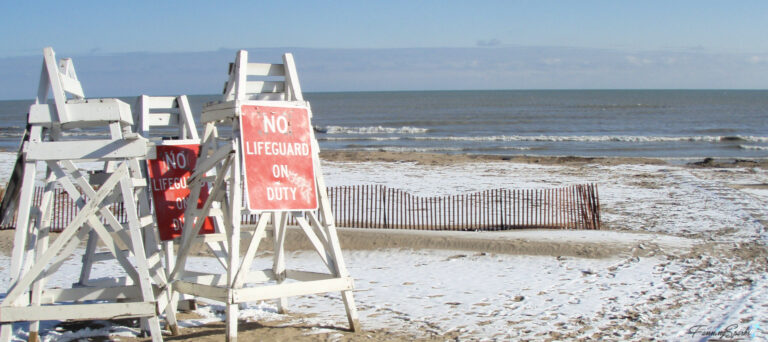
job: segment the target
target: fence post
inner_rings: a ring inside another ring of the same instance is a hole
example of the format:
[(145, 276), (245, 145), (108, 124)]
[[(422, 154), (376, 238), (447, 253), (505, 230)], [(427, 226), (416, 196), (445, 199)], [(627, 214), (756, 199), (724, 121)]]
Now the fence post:
[(597, 225), (598, 228), (596, 229), (601, 229), (601, 219), (600, 210), (599, 191), (597, 185), (595, 185), (595, 191), (596, 205)]

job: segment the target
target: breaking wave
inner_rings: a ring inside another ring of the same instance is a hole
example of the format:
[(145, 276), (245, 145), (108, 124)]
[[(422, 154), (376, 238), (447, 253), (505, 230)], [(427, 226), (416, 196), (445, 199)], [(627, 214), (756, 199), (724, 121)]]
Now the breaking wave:
[(715, 142), (732, 141), (755, 142), (768, 142), (768, 137), (742, 136), (688, 136), (674, 137), (652, 136), (506, 136), (502, 136), (468, 137), (411, 137), (406, 139), (421, 140), (438, 140), (461, 141), (497, 141), (520, 142), (637, 142), (641, 143), (662, 142)]
[(365, 138), (359, 137), (318, 137), (317, 140), (322, 141), (359, 141), (363, 140), (370, 141), (386, 141), (401, 140), (401, 137), (363, 137)]
[(461, 148), (430, 148), (408, 147), (395, 147), (387, 146), (385, 147), (375, 147), (349, 148), (350, 150), (365, 151), (395, 152), (421, 152), (425, 153), (434, 152), (459, 152), (465, 150)]
[(768, 150), (768, 146), (764, 146), (748, 145), (739, 145), (740, 150), (741, 149), (750, 150), (759, 150), (763, 151), (764, 150)]
[(427, 133), (429, 130), (425, 128), (413, 127), (408, 126), (400, 127), (389, 127), (379, 126), (357, 127), (332, 126), (315, 126), (314, 128), (316, 132), (328, 134), (416, 134)]
[(494, 142), (618, 142), (641, 143), (668, 142), (709, 142), (713, 143), (722, 142), (739, 142), (762, 143), (768, 142), (768, 137), (754, 136), (682, 136), (678, 137), (670, 136), (568, 136), (547, 136), (543, 135), (535, 136), (513, 135), (496, 135), (494, 136), (417, 136), (395, 137), (322, 137), (318, 140), (332, 141), (361, 140), (383, 141), (400, 140), (435, 141), (461, 141), (470, 142), (475, 141), (480, 142), (485, 141)]
[(358, 147), (352, 146), (344, 149), (359, 151), (370, 151), (393, 152), (422, 152), (426, 153), (433, 152), (457, 152), (478, 151), (489, 150), (487, 151), (510, 150), (528, 151), (533, 149), (527, 147), (515, 147), (503, 148), (485, 149), (469, 148), (447, 147), (403, 147), (395, 146), (373, 147)]

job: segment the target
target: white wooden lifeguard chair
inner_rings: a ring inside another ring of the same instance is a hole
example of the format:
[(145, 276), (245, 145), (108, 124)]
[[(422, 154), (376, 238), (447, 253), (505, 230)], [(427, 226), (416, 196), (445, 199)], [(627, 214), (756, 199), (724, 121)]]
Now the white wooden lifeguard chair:
[[(144, 234), (158, 237), (163, 249), (163, 253), (167, 275), (171, 270), (174, 258), (173, 239), (178, 235), (167, 222), (171, 220), (168, 215), (178, 214), (179, 210), (173, 213), (162, 209), (164, 193), (160, 191), (156, 194), (151, 185), (153, 181), (150, 177), (149, 170), (154, 163), (163, 163), (161, 154), (166, 150), (183, 151), (194, 156), (184, 157), (194, 161), (199, 150), (200, 141), (189, 102), (187, 96), (156, 96), (140, 95), (133, 107), (134, 126), (137, 133), (154, 143), (157, 151), (155, 159), (147, 159), (146, 164), (142, 163), (142, 173), (150, 183), (150, 190), (145, 192), (148, 201), (153, 204), (153, 212), (155, 219), (152, 225), (144, 227)], [(79, 284), (86, 286), (90, 283), (89, 277), (94, 262), (102, 260), (111, 259), (111, 253), (107, 252), (96, 253), (98, 236), (91, 232), (83, 259), (83, 266)], [(165, 311), (169, 329), (175, 336), (178, 332), (175, 316), (178, 300), (178, 295), (168, 301), (172, 304), (167, 306)], [(171, 296), (171, 292), (166, 292), (167, 296)], [(155, 175), (157, 179), (163, 175)], [(154, 196), (159, 197), (153, 201)], [(183, 216), (183, 208), (180, 214)]]
[[(152, 184), (159, 183), (165, 177), (188, 177), (194, 169), (200, 149), (200, 140), (189, 101), (187, 96), (151, 96), (141, 95), (137, 101), (134, 116), (138, 133), (154, 142), (157, 147), (157, 159), (147, 161), (145, 173)], [(180, 238), (186, 204), (185, 199), (189, 192), (188, 188), (169, 190), (154, 189), (150, 186), (151, 191), (147, 194), (152, 196), (156, 226), (163, 249), (166, 270), (169, 275), (175, 263), (174, 245), (178, 245)], [(195, 240), (199, 243), (205, 243), (216, 257), (224, 258), (225, 238), (222, 234), (206, 236), (202, 234)], [(195, 308), (194, 299), (179, 301), (179, 293), (174, 291), (171, 301), (175, 312), (178, 303), (184, 304), (187, 309)], [(205, 234), (213, 233), (213, 221), (209, 221)], [(202, 190), (207, 194), (208, 188)], [(180, 199), (175, 196), (186, 197)], [(176, 198), (171, 202), (169, 198)]]
[[(117, 99), (86, 99), (70, 58), (57, 63), (53, 48), (44, 48), (44, 60), (37, 97), (28, 115), (29, 137), (22, 148), (23, 176), (21, 180), (16, 231), (10, 271), (11, 282), (6, 296), (0, 304), (1, 342), (10, 341), (13, 322), (31, 322), (29, 340), (38, 340), (39, 320), (81, 320), (127, 318), (140, 318), (151, 334), (153, 341), (163, 341), (158, 316), (159, 306), (167, 305), (167, 300), (154, 296), (167, 284), (155, 235), (142, 233), (152, 222), (146, 197), (146, 181), (141, 173), (140, 160), (154, 157), (155, 148), (152, 143), (131, 131), (132, 119), (130, 106)], [(122, 267), (122, 272), (101, 280), (90, 280), (87, 287), (77, 284), (76, 274), (71, 286), (46, 286), (54, 274), (67, 278), (66, 272), (60, 271), (62, 264), (78, 251), (78, 246), (88, 238), (91, 231)], [(51, 244), (49, 238), (53, 189), (62, 187), (79, 208), (79, 212)], [(82, 162), (109, 162), (109, 173), (94, 186), (76, 164)], [(38, 208), (32, 205), (38, 165), (45, 168), (43, 203)], [(110, 209), (110, 204), (124, 202), (127, 221), (122, 223)], [(99, 128), (108, 128), (103, 139), (82, 133)], [(47, 103), (50, 88), (55, 103)]]
[[(310, 121), (311, 113), (309, 105), (303, 98), (292, 55), (284, 54), (282, 64), (249, 63), (247, 51), (238, 51), (235, 63), (230, 65), (229, 78), (225, 85), (223, 101), (204, 106), (201, 122), (205, 125), (200, 158), (189, 182), (191, 190), (190, 203), (196, 203), (202, 186), (211, 183), (211, 191), (202, 208), (188, 207), (176, 264), (170, 277), (175, 291), (225, 303), (226, 310), (226, 337), (228, 341), (236, 341), (239, 304), (277, 298), (280, 311), (285, 308), (287, 297), (340, 291), (351, 330), (360, 331), (359, 322), (352, 292), (353, 282), (344, 263), (319, 161), (319, 150)], [(226, 237), (226, 257), (223, 262), (224, 273), (198, 272), (185, 268), (191, 247), (203, 224), (202, 217), (215, 216), (217, 232)], [(314, 247), (329, 273), (310, 272), (287, 269), (284, 247), (288, 217), (293, 217)], [(293, 194), (299, 189), (300, 196), (307, 204), (275, 201), (266, 205), (258, 203), (255, 198), (266, 198), (263, 188), (275, 180), (257, 181), (260, 171), (276, 171), (284, 184), (293, 184)], [(285, 165), (270, 165), (258, 160), (252, 164), (255, 145), (244, 146), (243, 141), (256, 145), (258, 138), (289, 139), (279, 143), (293, 151), (283, 150)], [(272, 231), (274, 252), (272, 269), (250, 270), (261, 240), (266, 238), (268, 225)], [(255, 229), (241, 229), (242, 216), (259, 214)], [(241, 233), (250, 238), (245, 253), (241, 253)], [(300, 164), (307, 168), (300, 172), (287, 169)], [(254, 124), (264, 132), (253, 132)], [(243, 188), (247, 195), (244, 204)], [(265, 122), (269, 127), (259, 126)]]
[[(138, 133), (154, 142), (158, 146), (194, 146), (199, 150), (200, 141), (193, 115), (187, 96), (153, 96), (141, 95), (136, 102), (134, 116)], [(167, 272), (171, 273), (174, 259), (173, 239), (179, 235), (182, 227), (175, 227), (179, 232), (166, 232), (166, 230), (175, 230), (170, 227), (161, 227), (156, 225), (163, 247)], [(156, 211), (158, 203), (154, 203), (156, 224), (161, 214)], [(149, 179), (149, 165), (144, 171)], [(158, 156), (154, 161), (162, 161), (162, 157)], [(150, 197), (152, 192), (147, 192)], [(190, 170), (195, 166), (191, 165)], [(166, 235), (170, 237), (164, 239)]]

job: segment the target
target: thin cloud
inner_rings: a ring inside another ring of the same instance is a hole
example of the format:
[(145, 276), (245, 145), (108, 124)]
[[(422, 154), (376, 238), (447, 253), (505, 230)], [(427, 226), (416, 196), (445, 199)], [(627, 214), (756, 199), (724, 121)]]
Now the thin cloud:
[(557, 58), (549, 57), (551, 58), (546, 58), (541, 61), (544, 63), (544, 64), (552, 66), (559, 65), (563, 64), (563, 60), (561, 58)]
[(498, 39), (494, 38), (493, 39), (485, 40), (478, 40), (475, 44), (479, 47), (493, 47), (500, 46), (502, 42)]
[(761, 56), (753, 55), (755, 56), (751, 56), (747, 59), (748, 63), (753, 64), (768, 64), (768, 56)]
[(653, 64), (653, 60), (652, 60), (648, 58), (639, 57), (630, 55), (625, 57), (626, 61), (630, 64), (636, 66), (644, 66), (648, 65)]

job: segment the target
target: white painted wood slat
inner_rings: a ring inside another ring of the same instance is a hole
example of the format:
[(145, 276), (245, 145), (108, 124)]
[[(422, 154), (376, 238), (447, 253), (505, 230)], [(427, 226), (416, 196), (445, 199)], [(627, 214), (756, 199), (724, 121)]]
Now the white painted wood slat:
[(0, 318), (0, 322), (9, 322), (26, 321), (30, 317), (35, 317), (39, 320), (64, 320), (115, 319), (139, 317), (149, 317), (155, 315), (155, 304), (146, 302), (134, 302), (130, 303), (79, 304), (31, 307), (6, 307), (2, 308), (2, 315)]
[(77, 98), (84, 98), (85, 96), (81, 84), (77, 78), (76, 72), (73, 64), (71, 58), (62, 58), (59, 62), (59, 69), (61, 73), (61, 80), (64, 91), (72, 95)]
[(78, 80), (67, 77), (61, 77), (62, 86), (63, 90), (68, 93), (72, 94), (81, 98), (84, 98), (84, 93), (81, 84)]
[(132, 299), (139, 298), (140, 293), (136, 286), (115, 286), (117, 287), (98, 288), (86, 287), (67, 289), (46, 289), (42, 291), (43, 304), (52, 304), (58, 302), (77, 302), (97, 300)]
[(228, 302), (227, 297), (227, 290), (228, 289), (214, 286), (188, 282), (180, 280), (175, 282), (174, 285), (176, 290), (186, 294), (215, 300), (226, 303)]
[(179, 124), (179, 113), (154, 113), (149, 116), (147, 122), (151, 126), (175, 126)]
[(290, 297), (321, 293), (343, 291), (354, 289), (353, 279), (347, 277), (345, 278), (337, 278), (321, 280), (285, 283), (275, 285), (246, 288), (237, 289), (233, 290), (233, 300), (237, 303), (241, 303), (285, 297)]
[(246, 84), (246, 92), (250, 94), (251, 93), (279, 93), (285, 91), (285, 83), (281, 81), (248, 81)]
[(29, 142), (27, 153), (27, 160), (32, 161), (43, 161), (67, 159), (83, 161), (112, 159), (119, 160), (129, 157), (138, 158), (144, 158), (155, 153), (149, 153), (150, 150), (154, 150), (154, 145), (148, 145), (146, 140), (141, 139), (135, 140), (93, 140), (87, 144), (83, 144), (82, 141)]
[(285, 76), (285, 69), (283, 64), (256, 63), (247, 63), (247, 74), (250, 76)]
[(174, 96), (146, 96), (146, 101), (145, 105), (151, 108), (168, 108), (166, 109), (174, 108), (174, 104), (178, 98)]
[[(58, 124), (64, 127), (86, 127), (103, 126), (111, 122), (120, 122), (123, 124), (129, 125), (133, 123), (131, 111), (129, 105), (117, 99), (104, 99), (96, 101), (92, 100), (81, 102), (68, 102), (60, 106), (52, 104), (35, 104), (30, 107), (29, 119), (28, 123), (48, 127)], [(58, 122), (56, 117), (61, 108), (66, 108), (71, 120), (64, 122)]]

